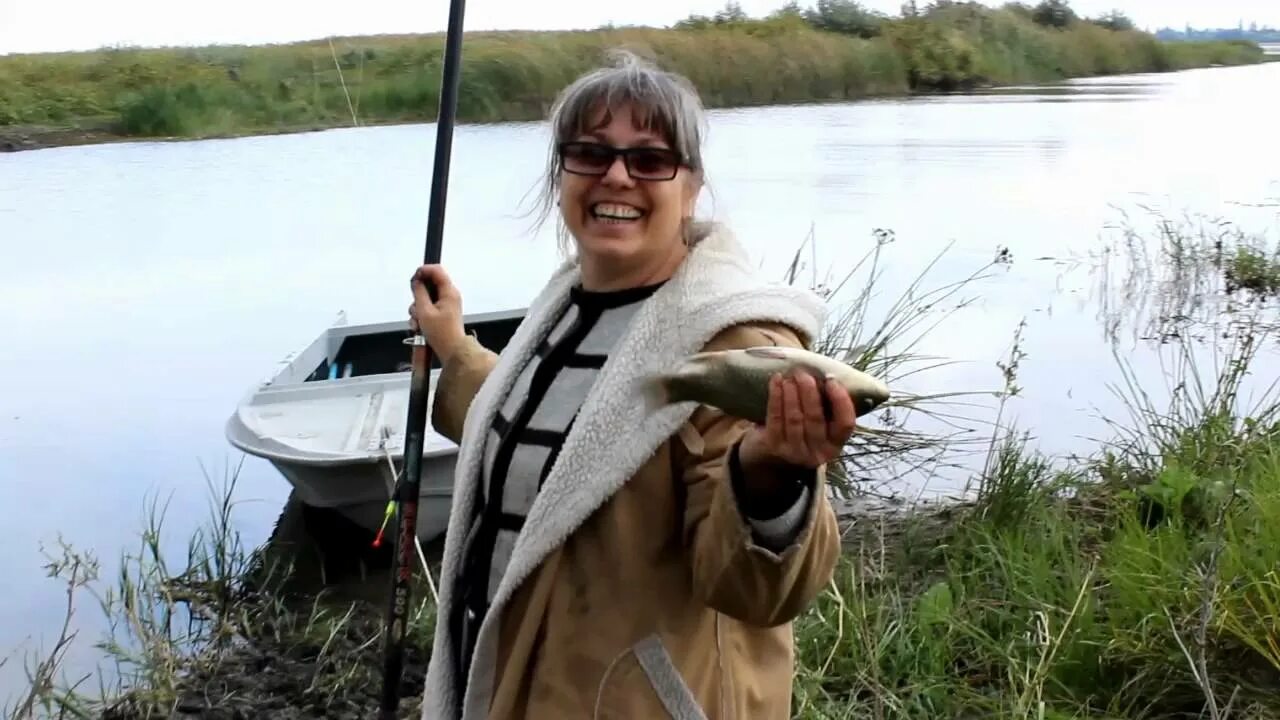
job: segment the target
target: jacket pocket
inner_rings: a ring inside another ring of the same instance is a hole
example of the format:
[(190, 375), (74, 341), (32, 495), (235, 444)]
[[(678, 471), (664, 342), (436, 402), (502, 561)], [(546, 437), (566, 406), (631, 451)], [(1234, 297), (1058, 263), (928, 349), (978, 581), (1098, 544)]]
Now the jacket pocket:
[[(658, 634), (653, 633), (638, 641), (618, 658), (601, 680), (595, 718), (613, 717), (620, 710), (618, 717), (640, 717), (622, 709), (639, 710), (656, 699), (670, 720), (708, 720), (693, 693), (680, 674)], [(606, 687), (613, 685), (612, 692), (606, 692)], [(643, 717), (654, 717), (646, 712)]]

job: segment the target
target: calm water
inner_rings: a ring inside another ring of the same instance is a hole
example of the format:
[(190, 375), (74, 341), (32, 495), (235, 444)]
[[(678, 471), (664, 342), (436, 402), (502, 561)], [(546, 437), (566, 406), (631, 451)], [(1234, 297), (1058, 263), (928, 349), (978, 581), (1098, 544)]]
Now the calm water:
[[(352, 323), (404, 317), (408, 276), (421, 257), (434, 136), (432, 127), (420, 125), (204, 142), (115, 144), (0, 155), (0, 518), (8, 534), (0, 552), (0, 649), (48, 644), (61, 616), (61, 590), (44, 576), (39, 548), (58, 537), (99, 553), (109, 576), (120, 550), (135, 547), (148, 497), (169, 502), (168, 539), (178, 547), (206, 511), (205, 471), (218, 479), (242, 460), (223, 440), (222, 425), (241, 393), (345, 310)], [(705, 208), (732, 223), (762, 264), (778, 266), (813, 232), (818, 267), (842, 271), (869, 251), (875, 229), (891, 229), (897, 239), (885, 249), (884, 293), (895, 295), (934, 255), (951, 246), (924, 284), (927, 289), (966, 276), (1009, 247), (1014, 263), (967, 293), (978, 303), (934, 330), (917, 350), (959, 362), (913, 379), (911, 391), (995, 389), (1002, 383), (994, 362), (1005, 355), (1019, 321), (1026, 319), (1020, 380), (1026, 394), (1011, 408), (1049, 452), (1086, 449), (1083, 437), (1102, 432), (1094, 410), (1115, 406), (1103, 383), (1115, 379), (1115, 361), (1101, 331), (1088, 277), (1045, 259), (1084, 254), (1118, 232), (1108, 227), (1143, 205), (1165, 211), (1220, 214), (1257, 231), (1276, 231), (1276, 209), (1236, 206), (1280, 198), (1280, 146), (1273, 95), (1260, 89), (1280, 85), (1280, 64), (1257, 67), (1088, 80), (1050, 89), (1017, 88), (984, 94), (714, 113), (708, 151), (712, 194)], [(457, 129), (444, 255), (471, 312), (524, 305), (557, 262), (550, 234), (530, 235), (519, 202), (536, 180), (544, 150), (541, 124), (507, 124)], [(264, 539), (287, 494), (287, 484), (264, 463), (250, 459), (241, 472), (239, 516), (249, 544)], [(96, 607), (86, 598), (79, 612), (87, 644), (97, 636)], [(0, 670), (0, 696), (9, 696), (21, 657)], [(1153, 360), (1126, 343), (1120, 351), (1158, 378)]]

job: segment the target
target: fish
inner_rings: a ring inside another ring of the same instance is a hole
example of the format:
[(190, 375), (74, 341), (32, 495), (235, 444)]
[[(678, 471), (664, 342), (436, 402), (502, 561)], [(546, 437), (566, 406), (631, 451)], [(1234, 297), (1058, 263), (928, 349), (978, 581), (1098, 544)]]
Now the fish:
[[(818, 381), (820, 391), (827, 375), (832, 375), (849, 394), (857, 416), (863, 416), (889, 400), (890, 391), (884, 382), (833, 358), (800, 348), (777, 346), (759, 346), (740, 349), (702, 352), (691, 355), (670, 372), (655, 374), (646, 379), (643, 389), (647, 410), (654, 411), (667, 405), (691, 401), (716, 408), (730, 415), (763, 425), (766, 421), (770, 376), (806, 373)], [(824, 391), (822, 395), (825, 414), (830, 417), (829, 401)]]

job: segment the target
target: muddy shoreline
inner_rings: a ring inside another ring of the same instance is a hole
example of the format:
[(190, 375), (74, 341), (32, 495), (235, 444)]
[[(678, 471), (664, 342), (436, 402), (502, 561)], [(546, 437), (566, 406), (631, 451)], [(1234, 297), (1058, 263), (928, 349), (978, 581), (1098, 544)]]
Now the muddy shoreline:
[[(238, 133), (183, 136), (142, 136), (122, 135), (113, 131), (106, 126), (83, 128), (45, 127), (39, 126), (0, 126), (0, 153), (17, 152), (87, 145), (126, 143), (180, 142), (292, 134), (352, 127), (348, 125), (316, 125), (247, 130)], [(422, 121), (363, 122), (362, 127), (401, 124)]]
[[(198, 660), (186, 666), (172, 698), (161, 708), (144, 696), (126, 695), (100, 715), (101, 720), (140, 720), (163, 717), (173, 720), (244, 720), (260, 718), (275, 720), (365, 720), (379, 708), (383, 656), (382, 633), (391, 566), (391, 547), (371, 548), (369, 534), (332, 511), (306, 507), (290, 497), (259, 557), (257, 573), (272, 562), (289, 567), (287, 584), (256, 598), (254, 589), (235, 601), (237, 608), (247, 608), (254, 621), (239, 631), (233, 645), (217, 653), (215, 661)], [(401, 720), (417, 719), (430, 650), (430, 631), (423, 626), (406, 646), (397, 717)], [(879, 511), (840, 517), (847, 547), (898, 541), (898, 526), (908, 515), (881, 507)], [(318, 634), (299, 631), (302, 624), (314, 621), (316, 602), (328, 609), (330, 619), (343, 615), (345, 621), (327, 627)], [(439, 577), (443, 538), (422, 547), (433, 578)], [(954, 517), (952, 508), (938, 508), (928, 514), (937, 524), (926, 533), (942, 535)], [(430, 601), (430, 588), (421, 582), (413, 590), (415, 604)], [(264, 602), (286, 604), (288, 609), (254, 614)]]
[[(160, 705), (143, 695), (125, 694), (101, 714), (101, 720), (150, 720), (161, 717), (177, 720), (364, 720), (377, 715), (381, 700), (382, 640), (392, 561), (390, 544), (372, 549), (369, 534), (333, 511), (305, 507), (292, 496), (281, 512), (271, 536), (256, 556), (253, 570), (232, 603), (235, 615), (249, 619), (234, 626), (234, 640), (214, 654), (186, 660), (172, 699)], [(406, 641), (398, 716), (399, 720), (417, 720), (429, 656), (430, 629), (418, 628)], [(433, 575), (438, 575), (443, 539), (422, 547)], [(431, 603), (428, 588), (414, 584), (412, 604)]]
[(29, 127), (11, 126), (13, 127), (0, 127), (0, 152), (16, 152), (77, 145), (98, 144), (127, 139), (101, 129), (57, 128)]

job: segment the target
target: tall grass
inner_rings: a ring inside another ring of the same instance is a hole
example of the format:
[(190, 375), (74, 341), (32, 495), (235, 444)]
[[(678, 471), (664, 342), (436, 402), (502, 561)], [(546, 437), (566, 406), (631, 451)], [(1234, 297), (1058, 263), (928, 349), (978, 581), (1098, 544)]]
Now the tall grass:
[[(977, 499), (940, 526), (920, 516), (897, 520), (891, 533), (873, 517), (853, 538), (830, 589), (798, 624), (797, 718), (1011, 717), (1024, 718), (1274, 718), (1280, 716), (1280, 506), (1280, 398), (1272, 395), (1242, 415), (1223, 399), (1235, 398), (1258, 345), (1270, 339), (1259, 335), (1237, 347), (1222, 372), (1207, 378), (1189, 360), (1177, 382), (1214, 386), (1209, 395), (1183, 394), (1159, 410), (1142, 392), (1125, 394), (1134, 413), (1111, 446), (1089, 461), (1061, 467), (1028, 448), (1013, 432), (996, 444)], [(1192, 355), (1189, 340), (1176, 354)]]
[(1168, 43), (1157, 40), (1153, 35), (1133, 30), (1111, 30), (1093, 23), (1078, 22), (1061, 29), (1039, 25), (1010, 9), (992, 10), (973, 3), (941, 3), (921, 15), (907, 18), (890, 25), (886, 33), (907, 61), (913, 87), (950, 89), (989, 83), (1044, 81), (1086, 76), (1142, 72), (1158, 72), (1214, 65), (1232, 65), (1261, 61), (1261, 48), (1249, 43)]
[[(103, 123), (122, 135), (200, 135), (303, 127), (378, 122), (434, 120), (438, 101), (443, 42), (439, 36), (359, 38), (279, 46), (182, 50), (146, 49), (0, 58), (0, 124), (46, 124)], [(468, 35), (464, 45), (457, 113), (460, 122), (542, 119), (556, 93), (580, 74), (603, 62), (607, 50), (616, 46), (634, 47), (691, 76), (710, 106), (741, 106), (856, 97), (905, 91), (897, 58), (883, 41), (851, 41), (840, 36), (803, 30), (763, 36), (727, 30), (685, 31), (631, 30), (549, 33), (491, 33)], [(734, 57), (733, 63), (713, 62), (711, 58)]]
[[(1016, 12), (970, 4), (942, 4), (920, 15), (885, 22), (878, 37), (864, 38), (818, 30), (794, 16), (676, 29), (636, 28), (554, 32), (492, 32), (468, 34), (463, 46), (458, 114), (460, 122), (542, 119), (556, 92), (581, 73), (602, 62), (608, 48), (631, 47), (692, 78), (709, 106), (718, 107), (838, 100), (994, 83), (1053, 80), (1088, 75), (1257, 62), (1262, 58), (1259, 47), (1237, 43), (1160, 43), (1152, 35), (1079, 23), (1064, 30), (1042, 27)], [(182, 49), (127, 49), (0, 57), (0, 125), (98, 128), (124, 136), (202, 136), (435, 119), (444, 41), (440, 35), (345, 38), (258, 47), (222, 46)]]
[(1202, 339), (1214, 332), (1230, 336), (1240, 319), (1257, 319), (1276, 324), (1275, 312), (1280, 296), (1280, 243), (1263, 233), (1250, 231), (1227, 219), (1199, 214), (1171, 218), (1159, 209), (1142, 206), (1141, 217), (1125, 212), (1114, 228), (1115, 237), (1082, 255), (1060, 261), (1065, 268), (1091, 265), (1096, 278), (1094, 290), (1098, 298), (1098, 319), (1108, 340), (1116, 342), (1122, 329), (1130, 328), (1134, 341), (1145, 339), (1172, 339), (1188, 334)]
[[(849, 549), (830, 588), (797, 626), (799, 669), (795, 689), (797, 718), (1011, 717), (1028, 718), (1280, 718), (1280, 530), (1280, 379), (1260, 374), (1280, 330), (1279, 309), (1264, 289), (1240, 284), (1239, 257), (1268, 258), (1273, 254), (1264, 238), (1221, 220), (1159, 222), (1152, 237), (1140, 236), (1126, 224), (1121, 242), (1103, 252), (1104, 297), (1141, 310), (1122, 319), (1139, 326), (1162, 355), (1161, 373), (1140, 373), (1118, 352), (1120, 380), (1112, 389), (1124, 411), (1105, 419), (1111, 431), (1088, 457), (1059, 461), (1042, 456), (1010, 429), (993, 441), (974, 501), (928, 514), (862, 515), (849, 531)], [(1021, 356), (1016, 344), (1003, 368), (1012, 386)], [(1118, 334), (1119, 312), (1103, 304), (1112, 339)]]
[[(969, 389), (922, 393), (909, 390), (917, 378), (955, 364), (953, 360), (921, 353), (919, 347), (936, 327), (949, 321), (981, 297), (979, 285), (1008, 263), (1001, 255), (956, 279), (931, 286), (925, 283), (942, 262), (947, 250), (943, 250), (900, 287), (886, 287), (885, 250), (897, 240), (890, 230), (876, 230), (869, 251), (840, 276), (816, 274), (817, 243), (812, 233), (797, 251), (782, 279), (794, 285), (806, 268), (812, 271), (808, 286), (831, 307), (830, 319), (812, 348), (883, 380), (892, 390), (892, 395), (873, 415), (859, 419), (857, 431), (830, 471), (831, 487), (843, 498), (903, 503), (905, 499), (896, 488), (912, 483), (922, 486), (946, 473), (967, 473), (973, 468), (968, 460), (981, 453), (989, 424), (978, 416), (988, 408), (977, 399), (1004, 396), (1011, 388)], [(803, 259), (807, 247), (812, 259)]]
[[(113, 720), (183, 717), (216, 710), (216, 717), (269, 717), (288, 712), (290, 717), (361, 716), (378, 701), (383, 604), (359, 600), (341, 601), (322, 588), (317, 594), (299, 585), (293, 562), (296, 557), (271, 544), (252, 549), (243, 545), (234, 523), (236, 472), (216, 484), (210, 481), (210, 517), (192, 532), (182, 565), (172, 566), (163, 538), (165, 512), (152, 502), (137, 550), (122, 554), (115, 578), (101, 577), (96, 555), (61, 542), (46, 568), (67, 587), (67, 623), (53, 650), (28, 662), (29, 690), (0, 711), (5, 720), (44, 718), (109, 718)], [(101, 652), (98, 667), (67, 678), (64, 660), (77, 634), (69, 630), (76, 602), (86, 596), (97, 604), (107, 624), (106, 635), (93, 645)], [(435, 619), (432, 597), (424, 588), (415, 588), (416, 607), (410, 614), (411, 633), (405, 659), (411, 671), (424, 669)], [(406, 682), (401, 718), (412, 718), (422, 680)]]

